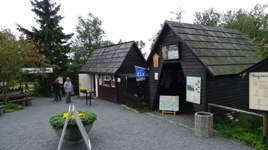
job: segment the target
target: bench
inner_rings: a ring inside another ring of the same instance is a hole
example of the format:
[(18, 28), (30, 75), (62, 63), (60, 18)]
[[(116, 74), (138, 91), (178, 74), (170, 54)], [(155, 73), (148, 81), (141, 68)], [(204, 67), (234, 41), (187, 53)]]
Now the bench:
[(32, 98), (31, 98), (25, 97), (27, 98), (13, 100), (7, 100), (8, 103), (18, 103), (22, 102), (24, 105), (25, 106), (31, 106), (31, 102)]
[[(7, 103), (15, 103), (24, 104), (24, 106), (29, 106), (31, 105), (31, 101), (32, 99), (30, 96), (29, 98), (27, 94), (21, 94), (19, 95), (14, 95), (7, 97)], [(3, 102), (0, 102), (0, 104), (3, 104)]]

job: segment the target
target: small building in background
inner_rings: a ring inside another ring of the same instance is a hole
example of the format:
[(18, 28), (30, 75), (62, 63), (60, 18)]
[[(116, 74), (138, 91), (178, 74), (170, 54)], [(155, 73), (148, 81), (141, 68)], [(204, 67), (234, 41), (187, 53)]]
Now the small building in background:
[[(136, 93), (138, 88), (137, 84), (135, 80), (135, 70), (134, 66), (144, 66), (145, 60), (140, 50), (135, 42), (131, 40), (131, 42), (122, 43), (115, 45), (100, 48), (94, 50), (90, 56), (87, 61), (81, 69), (79, 75), (79, 87), (86, 87), (90, 91), (94, 91), (95, 96), (102, 99), (113, 102), (118, 103), (125, 103), (124, 93), (132, 93), (132, 94)], [(80, 96), (84, 95), (80, 92)]]
[(236, 30), (225, 29), (213, 27), (166, 21), (150, 53), (145, 66), (150, 69), (149, 76), (149, 89), (150, 107), (152, 110), (159, 109), (159, 102), (160, 96), (179, 96), (179, 111), (192, 108), (196, 111), (207, 111), (208, 107), (208, 103), (212, 103), (237, 108), (248, 109), (249, 101), (248, 77), (244, 78), (241, 76), (243, 73), (256, 65), (261, 66), (262, 59), (256, 57), (256, 53), (257, 49), (244, 34)]

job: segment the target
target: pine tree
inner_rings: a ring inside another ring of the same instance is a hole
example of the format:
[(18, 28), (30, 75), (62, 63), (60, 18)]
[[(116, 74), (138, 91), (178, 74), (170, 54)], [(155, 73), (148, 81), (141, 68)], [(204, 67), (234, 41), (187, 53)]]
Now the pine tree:
[(32, 27), (32, 31), (28, 30), (29, 29), (24, 28), (17, 24), (18, 28), (18, 30), (26, 34), (28, 39), (32, 39), (36, 41), (41, 41), (43, 45), (42, 46), (43, 51), (42, 52), (46, 57), (46, 58), (50, 60), (52, 65), (56, 65), (60, 68), (54, 68), (54, 77), (63, 74), (69, 62), (68, 55), (70, 51), (70, 44), (69, 40), (70, 40), (73, 34), (67, 34), (63, 33), (63, 28), (59, 26), (59, 22), (63, 19), (63, 17), (57, 14), (60, 9), (61, 4), (60, 6), (55, 3), (51, 3), (50, 0), (44, 0), (40, 1), (34, 0), (35, 1), (31, 1), (31, 3), (33, 7), (32, 11), (39, 17), (35, 19), (38, 24), (39, 24), (39, 28)]
[(57, 5), (56, 3), (51, 3), (50, 0), (43, 0), (39, 1), (35, 0), (31, 1), (32, 11), (38, 16), (34, 20), (39, 24), (39, 28), (33, 27), (31, 31), (27, 29), (22, 27), (17, 23), (18, 30), (26, 35), (28, 40), (38, 41), (42, 43), (41, 47), (42, 51), (40, 53), (46, 56), (46, 58), (50, 60), (52, 65), (58, 66), (53, 69), (53, 74), (49, 75), (48, 80), (40, 80), (39, 85), (41, 86), (40, 91), (47, 97), (50, 93), (49, 89), (49, 85), (54, 79), (60, 75), (62, 76), (66, 73), (67, 67), (70, 62), (68, 58), (68, 54), (69, 54), (71, 49), (69, 41), (74, 34), (67, 34), (63, 33), (63, 27), (59, 26), (59, 24), (63, 17), (57, 14), (60, 10), (61, 4)]

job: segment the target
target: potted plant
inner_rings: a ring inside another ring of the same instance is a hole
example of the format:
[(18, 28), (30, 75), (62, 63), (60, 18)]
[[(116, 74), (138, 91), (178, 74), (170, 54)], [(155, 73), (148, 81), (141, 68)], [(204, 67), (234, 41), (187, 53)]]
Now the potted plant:
[[(82, 142), (83, 140), (82, 136), (78, 127), (76, 123), (76, 121), (73, 114), (71, 112), (70, 115), (67, 128), (65, 133), (64, 140), (67, 142), (71, 143), (75, 143)], [(50, 118), (50, 124), (54, 130), (56, 134), (60, 137), (65, 123), (65, 120), (68, 114), (68, 112), (62, 112), (62, 113), (55, 115)], [(79, 116), (84, 127), (87, 133), (89, 133), (92, 127), (94, 122), (97, 118), (96, 114), (88, 111), (78, 111), (78, 116)]]

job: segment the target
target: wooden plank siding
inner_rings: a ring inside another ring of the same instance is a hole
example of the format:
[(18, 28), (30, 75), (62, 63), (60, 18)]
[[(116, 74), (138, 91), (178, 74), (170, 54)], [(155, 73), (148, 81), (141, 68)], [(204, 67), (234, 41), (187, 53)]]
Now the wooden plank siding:
[(138, 51), (141, 51), (133, 45), (130, 49), (126, 57), (118, 71), (117, 74), (123, 74), (134, 73), (135, 75), (135, 70), (134, 66), (139, 66), (143, 67), (145, 64), (145, 60), (142, 55), (140, 55)]
[(117, 88), (107, 87), (99, 85), (98, 88), (99, 94), (99, 98), (112, 102), (117, 103)]
[[(193, 104), (196, 111), (203, 110), (205, 110), (205, 94), (205, 87), (206, 79), (205, 81), (206, 75), (205, 77), (206, 72), (204, 67), (202, 65), (197, 59), (190, 51), (183, 41), (179, 39), (177, 35), (168, 27), (162, 32), (164, 33), (159, 39), (159, 41), (155, 47), (156, 48), (155, 52), (160, 56), (159, 64), (159, 68), (154, 68), (152, 63), (150, 63), (149, 84), (149, 90), (150, 106), (152, 110), (157, 109), (158, 104), (159, 100), (158, 94), (159, 92), (159, 85), (160, 77), (158, 81), (154, 79), (154, 75), (155, 73), (159, 73), (159, 77), (161, 76), (163, 68), (162, 69), (163, 63), (180, 63), (182, 67), (183, 72), (185, 76), (200, 76), (202, 79), (201, 104), (202, 105)], [(180, 55), (180, 59), (178, 60), (165, 60), (165, 62), (162, 58), (161, 45), (171, 44), (173, 43), (177, 43), (179, 42)]]
[(208, 75), (207, 78), (207, 102), (226, 106), (246, 110), (248, 110), (249, 104), (249, 88), (248, 77), (242, 79), (242, 77), (238, 75), (226, 76), (220, 76), (214, 77), (214, 78)]

